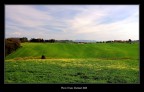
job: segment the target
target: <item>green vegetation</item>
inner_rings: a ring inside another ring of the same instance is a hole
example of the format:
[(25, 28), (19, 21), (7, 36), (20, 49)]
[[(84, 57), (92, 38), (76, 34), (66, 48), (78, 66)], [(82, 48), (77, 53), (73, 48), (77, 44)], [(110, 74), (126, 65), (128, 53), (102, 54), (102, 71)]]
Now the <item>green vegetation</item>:
[[(93, 84), (102, 83), (139, 83), (139, 46), (137, 43), (133, 44), (123, 43), (105, 43), (85, 44), (63, 43), (22, 43), (22, 48), (20, 48), (15, 52), (12, 53), (5, 58), (5, 83), (95, 83)], [(40, 59), (42, 54), (46, 55), (46, 59)]]
[(70, 44), (62, 43), (22, 43), (22, 48), (19, 48), (17, 51), (6, 57), (6, 59), (23, 58), (40, 58), (43, 53), (46, 57), (47, 58), (81, 58), (100, 58), (117, 59), (121, 58), (138, 59), (139, 57), (139, 48), (138, 44), (119, 43), (109, 43), (85, 44), (76, 44), (68, 43)]

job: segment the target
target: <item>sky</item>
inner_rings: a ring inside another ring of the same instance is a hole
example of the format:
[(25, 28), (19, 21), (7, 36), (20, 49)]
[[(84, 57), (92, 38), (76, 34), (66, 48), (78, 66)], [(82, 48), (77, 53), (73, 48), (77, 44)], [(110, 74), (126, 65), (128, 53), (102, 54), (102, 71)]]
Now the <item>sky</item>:
[(27, 37), (28, 39), (35, 38), (51, 39), (62, 40), (94, 40), (98, 41), (117, 40), (129, 40), (127, 39), (138, 40), (139, 38), (139, 5), (5, 5), (5, 38), (14, 37)]

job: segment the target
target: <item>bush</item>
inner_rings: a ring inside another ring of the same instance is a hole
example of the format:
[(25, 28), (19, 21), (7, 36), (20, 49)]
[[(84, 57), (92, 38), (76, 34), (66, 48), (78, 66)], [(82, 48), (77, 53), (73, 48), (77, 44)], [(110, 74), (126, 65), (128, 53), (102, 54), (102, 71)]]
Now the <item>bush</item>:
[(7, 38), (9, 39), (5, 39), (5, 56), (6, 56), (14, 51), (20, 47), (20, 40), (16, 38)]
[(46, 58), (43, 54), (41, 58), (42, 59), (46, 59)]

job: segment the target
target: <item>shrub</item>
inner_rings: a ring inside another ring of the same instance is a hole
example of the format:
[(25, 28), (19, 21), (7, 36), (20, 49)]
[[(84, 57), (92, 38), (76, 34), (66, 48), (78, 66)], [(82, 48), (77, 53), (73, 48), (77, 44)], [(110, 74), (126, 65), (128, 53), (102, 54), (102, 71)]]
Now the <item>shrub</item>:
[(46, 58), (43, 54), (41, 58), (42, 59), (46, 59)]
[(16, 38), (7, 38), (9, 39), (5, 39), (5, 55), (7, 55), (11, 53), (20, 47), (20, 40)]

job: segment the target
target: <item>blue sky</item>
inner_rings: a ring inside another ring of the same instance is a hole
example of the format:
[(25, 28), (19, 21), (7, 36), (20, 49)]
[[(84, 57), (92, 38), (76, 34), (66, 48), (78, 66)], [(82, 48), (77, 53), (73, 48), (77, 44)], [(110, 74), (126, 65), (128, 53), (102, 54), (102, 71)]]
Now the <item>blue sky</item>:
[(51, 39), (53, 38), (57, 40), (95, 40), (99, 41), (112, 40), (129, 40), (127, 39), (138, 40), (139, 38), (139, 5), (5, 5), (5, 36), (6, 38), (11, 37), (27, 37), (28, 39), (32, 38), (36, 38)]

